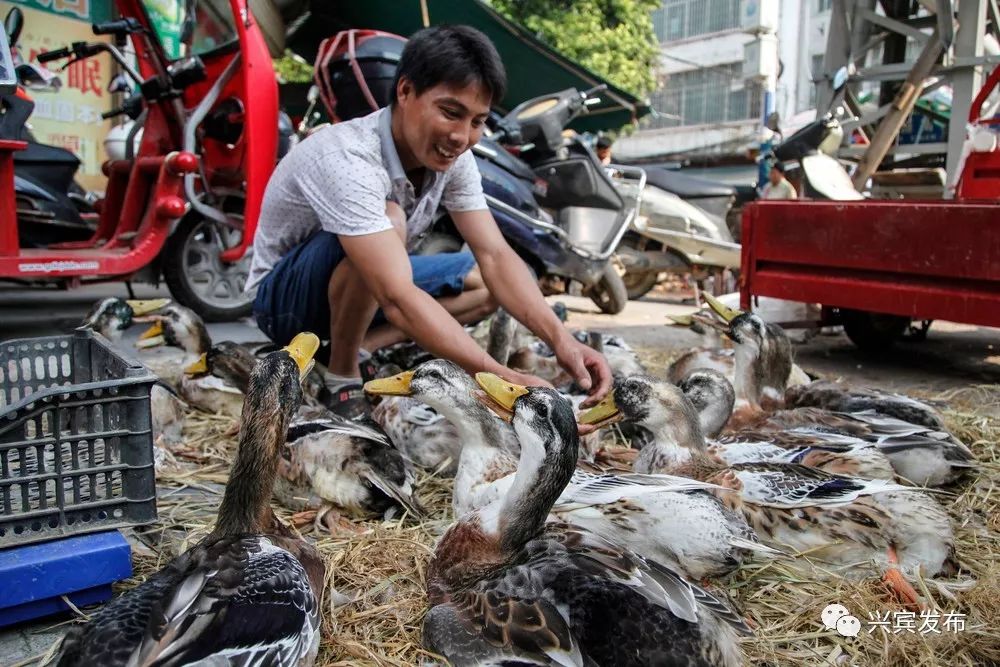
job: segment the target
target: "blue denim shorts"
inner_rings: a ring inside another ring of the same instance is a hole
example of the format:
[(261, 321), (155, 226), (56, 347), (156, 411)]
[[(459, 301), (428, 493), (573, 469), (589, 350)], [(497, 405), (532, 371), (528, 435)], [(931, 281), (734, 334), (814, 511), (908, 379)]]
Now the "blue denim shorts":
[[(320, 230), (286, 254), (258, 286), (253, 310), (258, 326), (275, 344), (285, 345), (299, 332), (312, 331), (325, 341), (329, 338), (330, 314), (328, 295), (328, 284), (335, 268), (346, 255), (336, 234)], [(462, 291), (466, 277), (475, 265), (475, 259), (469, 251), (423, 256), (410, 255), (414, 284), (432, 296), (439, 297), (457, 294)], [(380, 308), (373, 321), (373, 326), (387, 322)]]

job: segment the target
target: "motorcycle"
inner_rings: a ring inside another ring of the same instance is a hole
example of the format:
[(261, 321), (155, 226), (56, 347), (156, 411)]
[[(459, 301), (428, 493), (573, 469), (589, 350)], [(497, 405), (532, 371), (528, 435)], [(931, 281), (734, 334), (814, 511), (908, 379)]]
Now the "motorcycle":
[[(602, 86), (587, 91), (567, 90), (527, 100), (495, 123), (495, 130), (489, 140), (507, 150), (498, 150), (483, 142), (473, 148), (483, 176), (484, 191), (495, 218), (511, 244), (540, 277), (550, 292), (568, 291), (571, 280), (582, 285), (582, 290), (604, 313), (620, 313), (627, 303), (627, 291), (618, 268), (615, 253), (639, 208), (646, 179), (643, 169), (624, 166), (610, 173), (604, 169), (590, 146), (579, 135), (564, 136), (564, 128), (600, 99), (593, 96)], [(632, 188), (619, 187), (627, 182)]]
[[(624, 280), (630, 299), (638, 299), (647, 293), (660, 281), (663, 274), (691, 274), (699, 283), (714, 274), (721, 278), (727, 269), (732, 276), (740, 266), (740, 245), (734, 241), (724, 216), (711, 213), (692, 202), (703, 201), (710, 207), (727, 212), (735, 197), (735, 189), (709, 183), (710, 187), (703, 186), (704, 181), (654, 168), (646, 170), (648, 181), (641, 194), (641, 206), (621, 244), (619, 255), (625, 268)], [(711, 292), (724, 293), (730, 287), (722, 279), (714, 281)], [(682, 198), (679, 192), (692, 193), (696, 184), (705, 195), (701, 198)], [(617, 165), (609, 165), (609, 170), (622, 169)], [(634, 187), (623, 183), (620, 188)]]
[[(835, 156), (844, 138), (844, 131), (839, 118), (844, 114), (843, 108), (835, 105), (838, 98), (844, 92), (848, 77), (848, 68), (841, 68), (834, 76), (834, 98), (829, 111), (798, 130), (772, 149), (773, 158), (783, 162), (792, 161), (799, 163), (803, 182), (803, 195), (808, 198), (844, 201), (865, 199), (863, 195), (855, 188), (848, 172)], [(773, 114), (769, 121), (770, 128), (780, 134), (778, 114)]]
[[(114, 42), (80, 42), (38, 55), (40, 64), (63, 60), (67, 64), (108, 52), (137, 91), (103, 117), (127, 116), (134, 124), (123, 159), (112, 159), (103, 166), (109, 178), (96, 230), (84, 241), (21, 249), (17, 233), (0, 235), (0, 278), (35, 284), (73, 286), (86, 281), (128, 280), (166, 283), (173, 297), (208, 320), (231, 320), (249, 313), (253, 297), (242, 290), (249, 270), (249, 251), (264, 189), (277, 157), (277, 87), (264, 38), (243, 0), (228, 0), (228, 14), (215, 5), (192, 0), (184, 3), (180, 39), (185, 55), (174, 60), (167, 56), (155, 23), (148, 16), (144, 0), (115, 0), (122, 19), (94, 24), (94, 34), (114, 36)], [(130, 38), (139, 68), (124, 58), (119, 47)]]
[(61, 85), (59, 77), (45, 67), (22, 60), (18, 43), (24, 24), (24, 14), (17, 6), (7, 13), (4, 23), (17, 79), (17, 92), (3, 97), (4, 112), (0, 124), (0, 138), (26, 142), (26, 147), (14, 154), (14, 178), (17, 224), (22, 247), (43, 247), (56, 242), (85, 240), (93, 234), (98, 216), (93, 207), (93, 201), (74, 179), (80, 163), (73, 153), (63, 148), (38, 142), (26, 125), (35, 104), (27, 91), (57, 91)]

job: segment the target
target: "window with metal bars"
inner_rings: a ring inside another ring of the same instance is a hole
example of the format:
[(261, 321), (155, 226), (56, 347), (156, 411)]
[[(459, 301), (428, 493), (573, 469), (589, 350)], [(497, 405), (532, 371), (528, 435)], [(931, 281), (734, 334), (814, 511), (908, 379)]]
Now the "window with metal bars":
[(660, 43), (666, 43), (739, 27), (740, 0), (664, 0), (660, 9), (654, 11), (652, 17), (655, 32)]
[(648, 116), (641, 124), (643, 129), (654, 129), (752, 119), (759, 115), (761, 102), (759, 87), (744, 83), (742, 75), (742, 63), (737, 62), (706, 68), (702, 68), (670, 75), (663, 87), (654, 92), (651, 97), (652, 106), (659, 115)]

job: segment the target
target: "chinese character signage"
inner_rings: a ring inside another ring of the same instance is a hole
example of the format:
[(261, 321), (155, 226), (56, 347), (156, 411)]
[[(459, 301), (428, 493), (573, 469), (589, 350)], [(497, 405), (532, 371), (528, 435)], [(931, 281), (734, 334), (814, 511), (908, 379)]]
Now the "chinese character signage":
[[(36, 106), (28, 121), (36, 140), (41, 143), (63, 147), (73, 152), (81, 161), (76, 180), (86, 190), (103, 190), (106, 180), (101, 171), (101, 165), (106, 159), (103, 142), (112, 125), (111, 121), (101, 119), (100, 115), (114, 107), (114, 97), (106, 91), (113, 73), (110, 55), (104, 53), (75, 63), (62, 70), (66, 60), (49, 62), (46, 66), (58, 75), (62, 83), (58, 91), (28, 91)], [(25, 16), (24, 28), (19, 41), (21, 54), (25, 61), (34, 61), (39, 53), (64, 47), (75, 41), (111, 41), (109, 36), (94, 36), (87, 15), (93, 16), (97, 5), (107, 8), (109, 3), (100, 0), (33, 0), (29, 2), (18, 2)], [(4, 16), (15, 3), (0, 0), (0, 11)]]

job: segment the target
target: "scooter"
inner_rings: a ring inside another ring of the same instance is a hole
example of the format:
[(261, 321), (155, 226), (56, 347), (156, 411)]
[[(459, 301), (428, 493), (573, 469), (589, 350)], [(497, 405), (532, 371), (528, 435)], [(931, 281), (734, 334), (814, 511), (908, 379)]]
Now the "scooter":
[(59, 77), (49, 70), (34, 63), (24, 62), (20, 54), (18, 42), (24, 23), (24, 15), (17, 6), (7, 13), (4, 25), (11, 51), (18, 83), (17, 93), (3, 97), (3, 115), (0, 121), (0, 138), (26, 142), (26, 148), (14, 154), (14, 178), (17, 224), (22, 247), (43, 247), (53, 243), (85, 240), (93, 234), (98, 217), (86, 192), (73, 180), (81, 161), (71, 152), (61, 147), (42, 144), (36, 140), (26, 125), (34, 104), (27, 91), (57, 91), (61, 85)]
[[(721, 279), (713, 282), (711, 292), (722, 293), (730, 289), (721, 278), (728, 269), (730, 276), (740, 267), (740, 245), (734, 241), (725, 218), (713, 214), (656, 184), (673, 186), (658, 169), (647, 169), (647, 183), (642, 192), (640, 212), (632, 221), (631, 228), (623, 239), (618, 253), (625, 268), (624, 278), (630, 299), (638, 299), (647, 293), (660, 281), (663, 274), (691, 274), (697, 282), (701, 282), (713, 275)], [(715, 206), (728, 208), (735, 198), (735, 190), (724, 185), (714, 188), (712, 199), (722, 200)], [(609, 170), (622, 169), (616, 165), (609, 165)], [(626, 184), (622, 188), (632, 187)]]
[[(627, 303), (627, 290), (618, 269), (615, 252), (638, 211), (647, 176), (641, 168), (623, 167), (607, 172), (589, 145), (579, 135), (564, 136), (563, 129), (600, 99), (593, 96), (604, 86), (582, 92), (571, 89), (527, 100), (496, 122), (492, 140), (503, 145), (506, 151), (499, 151), (483, 142), (473, 149), (484, 177), (484, 190), (495, 218), (513, 246), (553, 291), (568, 291), (570, 281), (576, 281), (604, 313), (619, 313)], [(512, 191), (512, 177), (519, 187)], [(618, 187), (628, 182), (630, 188)]]
[[(104, 164), (108, 181), (97, 227), (88, 240), (39, 248), (20, 248), (17, 227), (0, 220), (0, 278), (24, 283), (70, 287), (86, 282), (118, 280), (165, 282), (175, 299), (210, 320), (234, 319), (249, 313), (253, 296), (243, 290), (249, 267), (249, 251), (267, 180), (277, 160), (277, 86), (267, 46), (245, 0), (211, 3), (193, 0), (183, 3), (184, 18), (180, 38), (187, 56), (170, 60), (141, 0), (115, 0), (121, 19), (93, 25), (95, 33), (113, 35), (116, 42), (80, 42), (39, 55), (38, 62), (75, 61), (108, 52), (138, 91), (104, 117), (127, 116), (143, 129), (135, 154)], [(0, 206), (8, 209), (13, 200), (13, 183), (0, 182)], [(0, 163), (24, 146), (15, 141), (0, 142)], [(138, 66), (134, 68), (117, 47), (131, 38)]]

